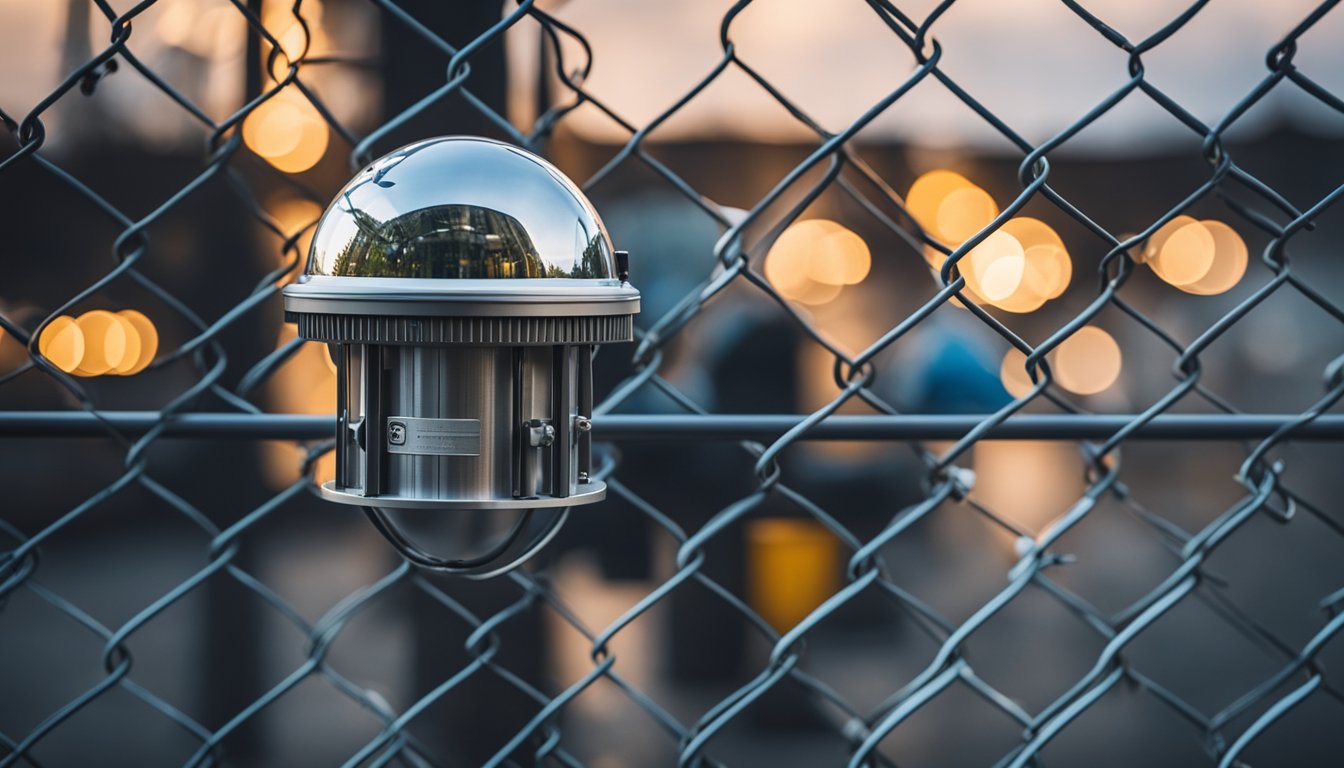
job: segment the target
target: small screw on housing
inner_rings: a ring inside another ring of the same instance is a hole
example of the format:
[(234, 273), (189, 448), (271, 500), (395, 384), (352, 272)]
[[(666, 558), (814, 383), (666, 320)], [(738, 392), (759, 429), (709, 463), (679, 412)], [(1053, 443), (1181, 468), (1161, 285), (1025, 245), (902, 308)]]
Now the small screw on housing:
[(540, 419), (533, 419), (524, 423), (524, 429), (530, 447), (549, 447), (555, 442), (555, 428), (549, 423)]

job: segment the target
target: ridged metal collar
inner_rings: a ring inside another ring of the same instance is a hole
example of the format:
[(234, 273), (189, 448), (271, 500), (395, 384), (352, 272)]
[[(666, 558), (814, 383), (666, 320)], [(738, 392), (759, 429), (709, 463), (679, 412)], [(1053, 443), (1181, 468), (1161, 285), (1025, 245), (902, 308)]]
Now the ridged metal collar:
[(432, 346), (446, 345), (535, 346), (592, 344), (633, 341), (633, 315), (537, 317), (456, 317), (386, 316), (304, 313), (287, 313), (287, 321), (296, 322), (299, 336), (310, 340), (338, 343)]
[(479, 317), (556, 317), (628, 315), (638, 314), (640, 307), (639, 292), (627, 283), (611, 280), (563, 279), (524, 279), (502, 280), (385, 278), (364, 278), (311, 276), (302, 282), (284, 287), (284, 305), (287, 313), (400, 316)]

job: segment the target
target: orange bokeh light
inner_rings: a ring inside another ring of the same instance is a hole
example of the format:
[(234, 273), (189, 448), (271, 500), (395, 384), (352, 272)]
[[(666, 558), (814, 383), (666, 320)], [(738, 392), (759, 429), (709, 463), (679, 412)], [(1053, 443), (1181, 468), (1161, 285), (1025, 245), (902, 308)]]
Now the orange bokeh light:
[(74, 320), (84, 335), (84, 353), (74, 371), (77, 376), (98, 376), (109, 372), (122, 363), (128, 352), (128, 342), (127, 333), (129, 326), (111, 312), (104, 310), (90, 310)]
[(960, 263), (969, 267), (963, 271), (969, 286), (978, 294), (993, 302), (1004, 299), (1012, 295), (1022, 283), (1025, 270), (1025, 254), (1021, 244), (1013, 236), (1002, 231), (992, 233), (966, 255)]
[(325, 155), (329, 142), (329, 127), (320, 113), (300, 92), (291, 87), (282, 90), (255, 108), (243, 121), (242, 133), (245, 144), (255, 153), (277, 169), (287, 173), (300, 173), (312, 167)]
[(1196, 283), (1208, 274), (1213, 266), (1215, 253), (1215, 240), (1208, 228), (1198, 221), (1191, 221), (1170, 233), (1148, 263), (1154, 272), (1163, 280), (1176, 287), (1188, 286)]
[(1214, 255), (1213, 262), (1206, 274), (1198, 280), (1188, 285), (1178, 286), (1184, 291), (1198, 295), (1213, 295), (1225, 292), (1239, 283), (1246, 271), (1249, 260), (1249, 252), (1243, 239), (1228, 224), (1215, 220), (1204, 220), (1200, 222), (1213, 238), (1214, 246)]
[[(277, 412), (302, 413), (319, 415), (334, 413), (336, 408), (336, 383), (326, 344), (307, 341), (282, 365), (275, 371), (267, 382), (265, 392), (270, 407)], [(276, 488), (288, 485), (297, 480), (306, 448), (291, 442), (269, 441), (264, 443), (260, 456), (263, 474), (269, 485)], [(334, 478), (335, 453), (329, 452), (319, 459), (315, 467), (315, 480), (319, 483)], [(297, 338), (297, 327), (291, 324), (282, 324), (275, 348), (281, 348)]]
[(1072, 266), (1071, 259), (1062, 239), (1050, 226), (1037, 219), (1029, 217), (1015, 217), (1004, 224), (1001, 230), (1014, 236), (1023, 246), (1027, 261), (1027, 267), (1024, 279), (1027, 288), (1048, 300), (1058, 298), (1067, 288), (1072, 278)]
[(129, 376), (137, 374), (144, 370), (153, 360), (157, 352), (159, 340), (157, 329), (147, 316), (136, 310), (129, 309), (118, 312), (118, 316), (132, 327), (138, 338), (138, 354), (133, 362), (129, 360), (117, 369), (116, 373)]
[(1021, 398), (1030, 392), (1035, 386), (1026, 370), (1026, 355), (1014, 347), (1010, 347), (1003, 358), (1000, 368), (1000, 379), (1006, 391), (1014, 398)]
[(67, 316), (61, 316), (56, 318), (44, 328), (39, 339), (38, 347), (40, 354), (63, 372), (73, 373), (79, 365), (84, 355), (85, 341), (83, 332), (74, 319)]
[(121, 325), (125, 341), (124, 353), (121, 358), (107, 373), (118, 375), (125, 375), (133, 369), (140, 359), (142, 348), (142, 341), (137, 327), (121, 313), (116, 313), (114, 317), (117, 323)]
[(974, 186), (953, 190), (939, 203), (935, 219), (936, 230), (944, 241), (950, 243), (962, 243), (990, 224), (999, 211), (992, 197), (984, 189)]
[(809, 219), (796, 222), (783, 231), (773, 244), (766, 256), (763, 269), (766, 279), (784, 298), (808, 305), (820, 305), (835, 300), (844, 286), (862, 282), (871, 268), (871, 253), (860, 236), (836, 222), (824, 219)]
[(1052, 365), (1055, 381), (1063, 388), (1080, 395), (1091, 395), (1106, 390), (1118, 379), (1122, 364), (1122, 354), (1119, 346), (1110, 334), (1095, 326), (1085, 326), (1068, 338), (1054, 351)]
[(905, 200), (906, 209), (926, 233), (938, 240), (947, 240), (939, 232), (937, 226), (938, 210), (946, 198), (955, 191), (976, 187), (969, 179), (953, 171), (940, 169), (925, 173), (918, 177), (908, 191)]

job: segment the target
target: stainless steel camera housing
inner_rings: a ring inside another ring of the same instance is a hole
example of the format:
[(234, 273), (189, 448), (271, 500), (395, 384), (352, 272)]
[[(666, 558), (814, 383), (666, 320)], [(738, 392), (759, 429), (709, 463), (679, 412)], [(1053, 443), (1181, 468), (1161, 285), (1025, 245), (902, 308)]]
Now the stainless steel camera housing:
[(581, 190), (548, 162), (515, 146), (480, 138), (447, 137), (421, 141), (392, 152), (364, 169), (336, 197), (317, 225), (304, 276), (284, 291), (286, 319), (296, 323), (300, 337), (330, 343), (337, 366), (337, 466), (335, 480), (322, 485), (322, 496), (334, 502), (379, 508), (480, 509), (565, 507), (599, 501), (606, 486), (592, 478), (590, 435), (592, 404), (591, 356), (597, 344), (632, 340), (640, 293), (628, 284), (606, 229)]

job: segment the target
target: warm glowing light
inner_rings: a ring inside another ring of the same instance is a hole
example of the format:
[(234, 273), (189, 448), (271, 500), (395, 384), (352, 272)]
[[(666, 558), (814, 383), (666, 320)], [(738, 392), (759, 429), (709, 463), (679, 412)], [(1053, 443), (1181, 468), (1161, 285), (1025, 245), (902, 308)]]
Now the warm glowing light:
[(241, 52), (246, 42), (246, 27), (244, 15), (236, 8), (229, 4), (217, 5), (201, 0), (181, 0), (165, 5), (162, 15), (158, 19), (155, 30), (164, 43), (190, 52), (202, 58), (226, 59)]
[(282, 156), (294, 150), (299, 144), (301, 133), (297, 126), (304, 119), (298, 104), (277, 95), (256, 107), (243, 122), (243, 138), (250, 149), (264, 158)]
[[(925, 258), (935, 275), (940, 275), (942, 267), (948, 256), (926, 244), (923, 249)], [(983, 305), (989, 303), (972, 288), (969, 279), (961, 288), (960, 293), (970, 301), (978, 305)], [(950, 304), (959, 309), (967, 309), (960, 297), (954, 295), (949, 300)], [(969, 255), (963, 257), (959, 264), (964, 265), (968, 264)]]
[(923, 245), (923, 252), (926, 262), (932, 269), (936, 273), (940, 272), (945, 261), (946, 261), (947, 255), (929, 245)]
[(1200, 295), (1211, 295), (1225, 292), (1237, 284), (1244, 275), (1248, 262), (1248, 252), (1244, 241), (1231, 227), (1218, 220), (1196, 220), (1189, 216), (1181, 215), (1164, 225), (1148, 240), (1138, 261), (1145, 261), (1162, 280), (1189, 293)]
[(1181, 287), (1195, 284), (1209, 273), (1213, 265), (1215, 254), (1215, 240), (1208, 228), (1200, 222), (1192, 221), (1179, 228), (1168, 236), (1148, 263), (1156, 275), (1173, 286)]
[(122, 363), (128, 348), (126, 331), (127, 327), (111, 312), (104, 310), (92, 310), (85, 313), (75, 320), (84, 336), (84, 354), (73, 373), (83, 376), (97, 376), (108, 372)]
[(764, 264), (764, 274), (768, 282), (785, 298), (792, 298), (803, 291), (811, 281), (808, 278), (808, 252), (805, 244), (795, 242), (788, 237), (790, 229), (786, 229), (775, 242), (767, 254)]
[(246, 33), (247, 27), (245, 17), (233, 5), (221, 5), (205, 12), (198, 20), (194, 33), (187, 45), (188, 49), (203, 57), (219, 59), (228, 59), (242, 52), (245, 47), (247, 37)]
[(843, 286), (812, 282), (792, 298), (797, 302), (810, 306), (817, 306), (829, 303), (839, 296)]
[(1032, 312), (1043, 306), (1048, 301), (1046, 297), (1030, 289), (1027, 278), (1033, 271), (1033, 266), (1031, 260), (1027, 259), (1024, 271), (1024, 278), (1012, 294), (1002, 299), (992, 302), (992, 305), (1005, 311), (1022, 314)]
[(1028, 217), (1017, 217), (1006, 222), (998, 231), (1014, 237), (1023, 248), (1024, 257), (1022, 278), (1010, 294), (993, 301), (994, 306), (1009, 312), (1026, 313), (1040, 308), (1046, 301), (1062, 295), (1072, 277), (1071, 261), (1062, 240), (1054, 230), (1042, 221)]
[[(293, 3), (268, 3), (263, 14), (263, 24), (277, 41), (281, 50), (271, 67), (271, 74), (277, 82), (286, 77), (290, 66), (298, 61), (301, 56), (319, 56), (329, 52), (329, 46), (323, 22), (324, 9), (322, 3), (306, 3), (300, 11), (306, 25), (301, 24), (295, 13)], [(263, 45), (262, 62), (268, 64), (272, 49), (269, 45)]]
[(153, 360), (157, 352), (159, 341), (157, 329), (149, 318), (139, 311), (129, 309), (118, 312), (118, 316), (130, 325), (135, 331), (139, 344), (138, 355), (132, 364), (119, 366), (116, 372), (128, 376), (137, 374), (144, 370)]
[[(299, 267), (278, 278), (277, 282), (281, 284), (295, 280), (302, 271), (302, 266), (308, 254), (315, 229), (315, 223), (323, 212), (322, 207), (315, 202), (302, 198), (287, 198), (282, 200), (268, 204), (267, 209), (278, 225), (286, 240), (301, 232), (295, 243)], [(295, 252), (288, 249), (279, 249), (277, 261), (277, 266), (289, 266), (295, 257)]]
[(998, 214), (998, 208), (991, 196), (981, 188), (973, 186), (955, 190), (949, 193), (938, 206), (935, 221), (936, 230), (945, 242), (960, 243), (968, 239), (987, 226)]
[[(1145, 253), (1148, 243), (1145, 241), (1139, 241), (1138, 243), (1123, 251), (1136, 263), (1142, 264), (1148, 261)], [(1137, 233), (1130, 231), (1120, 233), (1117, 237), (1118, 241), (1122, 243), (1130, 241), (1137, 237)]]
[[(973, 303), (980, 306), (989, 305), (993, 305), (990, 301), (978, 293), (968, 284), (962, 287), (960, 294)], [(954, 295), (950, 301), (959, 308), (966, 309), (961, 299)]]
[[(923, 250), (925, 258), (935, 275), (940, 275), (941, 269), (948, 256), (926, 244)], [(960, 290), (960, 294), (970, 301), (978, 305), (991, 304), (972, 287), (973, 278), (967, 277), (966, 281)], [(959, 296), (954, 295), (949, 299), (949, 303), (959, 309), (966, 309), (965, 305)], [(964, 271), (970, 263), (970, 257), (967, 253), (958, 263), (963, 271), (961, 274), (965, 275)]]
[(300, 251), (306, 254), (313, 232), (313, 225), (324, 211), (318, 203), (302, 198), (287, 198), (268, 206), (269, 212), (279, 225), (287, 238), (302, 230), (306, 230), (298, 241)]
[[(309, 341), (303, 344), (268, 380), (265, 391), (270, 407), (279, 412), (315, 414), (330, 414), (336, 407), (336, 385), (327, 345)], [(263, 474), (271, 487), (282, 487), (296, 481), (305, 451), (291, 443), (269, 442), (263, 444), (261, 459)], [(314, 479), (320, 482), (334, 478), (334, 454), (329, 452), (317, 462)], [(296, 325), (282, 324), (276, 344), (278, 350), (297, 338)]]
[(946, 170), (935, 170), (926, 173), (917, 178), (908, 191), (905, 199), (906, 209), (927, 233), (938, 240), (948, 240), (939, 233), (937, 223), (939, 208), (948, 196), (957, 190), (976, 188), (972, 182), (960, 174)]
[(159, 38), (165, 43), (172, 46), (185, 48), (192, 36), (194, 16), (194, 9), (184, 2), (177, 2), (165, 6), (162, 14), (159, 18), (155, 28)]
[(981, 276), (981, 284), (984, 289), (985, 296), (992, 301), (1001, 301), (1011, 296), (1022, 282), (1024, 260), (1011, 257), (1003, 257), (995, 260), (986, 267)]
[(1026, 258), (1026, 268), (1024, 276), (1024, 288), (1048, 300), (1059, 297), (1067, 289), (1072, 277), (1071, 259), (1061, 237), (1047, 224), (1032, 217), (1016, 217), (1005, 223), (1000, 230), (1015, 237), (1023, 247)]
[(815, 282), (833, 285), (852, 285), (861, 282), (869, 273), (871, 266), (871, 253), (865, 241), (858, 234), (835, 222), (822, 219), (815, 219), (798, 223), (789, 229), (816, 224), (809, 228), (817, 230), (813, 242), (813, 247), (807, 269), (807, 276)]
[(292, 151), (283, 155), (266, 158), (269, 163), (277, 169), (287, 173), (300, 173), (314, 166), (325, 154), (329, 141), (329, 132), (326, 124), (314, 109), (300, 127), (301, 136), (297, 147)]
[(73, 318), (66, 316), (59, 316), (44, 328), (40, 337), (38, 347), (40, 353), (59, 369), (67, 373), (74, 372), (83, 358), (85, 350), (85, 341), (83, 331)]
[(121, 359), (110, 368), (109, 373), (120, 375), (124, 375), (133, 369), (138, 362), (141, 354), (142, 342), (136, 326), (127, 318), (118, 312), (114, 317), (116, 322), (121, 326), (125, 341), (125, 348)]
[(1162, 226), (1146, 241), (1140, 253), (1136, 256), (1136, 260), (1142, 263), (1150, 262), (1155, 258), (1168, 238), (1175, 232), (1186, 225), (1197, 221), (1192, 217), (1185, 215), (1178, 215)]
[(1199, 295), (1213, 295), (1223, 293), (1236, 285), (1244, 275), (1248, 264), (1248, 249), (1243, 239), (1228, 224), (1215, 220), (1204, 220), (1199, 223), (1209, 232), (1213, 239), (1214, 245), (1212, 265), (1204, 276), (1191, 284), (1178, 286), (1184, 291)]
[(1022, 284), (1025, 268), (1025, 255), (1021, 244), (1011, 235), (1000, 230), (992, 233), (966, 255), (961, 263), (969, 262), (969, 268), (962, 271), (974, 292), (993, 302), (1008, 298)]
[[(1079, 498), (1084, 489), (1083, 463), (1076, 448), (1064, 441), (1006, 441), (980, 441), (974, 446), (972, 468), (975, 474), (975, 483), (971, 494), (972, 498), (1018, 526), (1035, 535), (1040, 535)], [(1014, 551), (1013, 545), (1021, 543), (1005, 536), (1004, 543), (1010, 557), (1020, 556), (1020, 551)]]
[(288, 73), (289, 68), (303, 55), (310, 41), (309, 35), (297, 20), (293, 20), (284, 31), (275, 36), (280, 45), (282, 53), (276, 57), (272, 66), (272, 77), (277, 81), (283, 80)]
[(1000, 369), (1000, 379), (1006, 391), (1014, 398), (1020, 398), (1026, 396), (1035, 386), (1026, 370), (1026, 355), (1014, 347), (1010, 347), (1003, 359)]
[(1110, 387), (1117, 379), (1121, 370), (1122, 358), (1120, 347), (1107, 332), (1095, 326), (1085, 326), (1064, 341), (1054, 352), (1052, 367), (1055, 381), (1065, 389), (1080, 395), (1096, 394)]
[(959, 309), (966, 309), (965, 300), (979, 306), (993, 305), (993, 303), (983, 297), (967, 284), (962, 287), (959, 295), (954, 295), (949, 299), (949, 303), (953, 306)]
[(824, 304), (837, 298), (843, 286), (858, 283), (866, 277), (871, 265), (871, 254), (865, 242), (857, 234), (835, 222), (823, 219), (810, 219), (790, 225), (773, 243), (764, 263), (764, 276), (784, 298), (808, 305)]
[(286, 88), (256, 107), (243, 121), (242, 132), (244, 141), (250, 149), (273, 166), (286, 173), (297, 173), (307, 170), (317, 163), (325, 153), (329, 142), (329, 129), (323, 117), (305, 97), (294, 89)]

